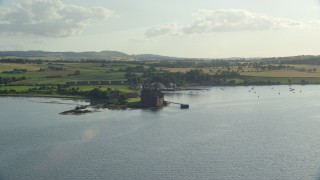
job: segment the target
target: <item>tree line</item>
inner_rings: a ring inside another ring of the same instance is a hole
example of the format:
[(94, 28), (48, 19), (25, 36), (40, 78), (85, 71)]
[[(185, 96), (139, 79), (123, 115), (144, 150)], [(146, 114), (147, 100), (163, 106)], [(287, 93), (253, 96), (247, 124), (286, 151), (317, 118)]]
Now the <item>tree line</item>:
[(26, 77), (22, 76), (24, 77), (0, 77), (0, 84), (1, 84), (5, 85), (10, 84), (14, 82), (21, 81), (26, 79)]
[[(135, 74), (137, 73), (127, 72), (125, 75), (126, 79), (127, 77), (128, 82), (135, 84), (139, 83), (144, 85), (146, 86), (154, 82), (160, 82), (164, 84), (165, 85), (169, 85), (170, 83), (174, 83), (179, 86), (186, 85), (206, 85), (204, 84), (211, 85), (230, 85), (230, 81), (225, 80), (228, 79), (239, 77), (240, 75), (239, 73), (232, 71), (222, 71), (219, 75), (218, 73), (213, 75), (205, 73), (200, 69), (194, 69), (196, 70), (191, 70), (185, 73), (179, 72), (156, 71), (150, 72), (145, 72), (141, 75)], [(236, 82), (231, 81), (231, 85), (235, 83)]]

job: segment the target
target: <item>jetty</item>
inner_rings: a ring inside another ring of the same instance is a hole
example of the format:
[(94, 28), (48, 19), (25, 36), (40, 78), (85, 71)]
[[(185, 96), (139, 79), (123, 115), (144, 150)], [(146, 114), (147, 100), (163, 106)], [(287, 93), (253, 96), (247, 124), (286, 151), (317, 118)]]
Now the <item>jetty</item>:
[(175, 104), (180, 105), (180, 108), (183, 109), (189, 109), (189, 104), (184, 104), (175, 102), (167, 101), (166, 102), (166, 103), (171, 104)]

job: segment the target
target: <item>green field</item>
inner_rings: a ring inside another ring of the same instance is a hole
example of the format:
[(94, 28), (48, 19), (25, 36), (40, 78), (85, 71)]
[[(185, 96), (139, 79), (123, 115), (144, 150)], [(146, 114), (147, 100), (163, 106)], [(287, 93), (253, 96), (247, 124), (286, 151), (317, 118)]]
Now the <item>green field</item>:
[(141, 98), (129, 98), (128, 101), (130, 103), (134, 103), (142, 101), (141, 100)]
[[(0, 85), (0, 91), (3, 91), (2, 95), (27, 96), (61, 97), (81, 98), (79, 96), (65, 95), (57, 94), (57, 85), (66, 85), (66, 82), (89, 81), (120, 81), (122, 82), (126, 80), (124, 76), (126, 72), (117, 72), (121, 69), (134, 66), (133, 64), (119, 63), (104, 63), (106, 64), (99, 63), (61, 62), (54, 62), (52, 63), (44, 62), (41, 64), (28, 64), (6, 63), (0, 63), (0, 78), (7, 79), (20, 78), (24, 77), (26, 80), (13, 81), (6, 85)], [(110, 90), (116, 90), (125, 93), (136, 91), (125, 85), (87, 85), (85, 86), (76, 86), (65, 88), (69, 89), (75, 88), (80, 91), (91, 91), (96, 88), (98, 88), (103, 91)], [(24, 73), (15, 73), (13, 69), (25, 69), (28, 71)], [(52, 87), (54, 89), (36, 89), (44, 85)], [(134, 98), (128, 100), (134, 102), (138, 100)], [(62, 68), (57, 70), (56, 67)], [(6, 73), (2, 73), (3, 71), (7, 71)]]
[(131, 90), (128, 86), (124, 85), (90, 85), (86, 86), (72, 86), (68, 88), (79, 88), (79, 90), (84, 91), (88, 91), (92, 90), (96, 88), (98, 88), (102, 90), (108, 90), (106, 89), (111, 88), (111, 90), (117, 90), (121, 92), (130, 92), (134, 90)]
[[(0, 73), (0, 77), (25, 77), (27, 80), (11, 83), (17, 85), (30, 85), (53, 84), (64, 84), (70, 81), (125, 81), (124, 72), (118, 72), (118, 69), (124, 69), (128, 67), (133, 66), (132, 64), (116, 64), (104, 65), (103, 68), (101, 63), (46, 63), (39, 65), (18, 64), (0, 63), (0, 72), (5, 71), (11, 71), (14, 69), (27, 69), (26, 73), (13, 74), (5, 73)], [(63, 67), (63, 70), (56, 70), (46, 69), (50, 66), (56, 66)], [(79, 74), (75, 75), (76, 70), (80, 72)], [(39, 71), (41, 67), (45, 70)]]
[(23, 92), (29, 90), (31, 88), (37, 87), (36, 88), (38, 87), (36, 86), (1, 86), (0, 84), (0, 90), (10, 90), (12, 89), (18, 92)]

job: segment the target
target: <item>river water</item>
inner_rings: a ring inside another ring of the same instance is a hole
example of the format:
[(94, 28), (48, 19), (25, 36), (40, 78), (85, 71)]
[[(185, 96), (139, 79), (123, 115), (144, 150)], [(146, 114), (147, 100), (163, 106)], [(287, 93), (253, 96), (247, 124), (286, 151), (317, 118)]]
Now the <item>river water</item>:
[(0, 180), (33, 179), (164, 179), (320, 179), (320, 86), (267, 86), (253, 87), (216, 87), (201, 91), (188, 91), (165, 94), (165, 99), (176, 102), (186, 103), (190, 105), (190, 110), (181, 110), (176, 104), (157, 110), (98, 110), (97, 112), (79, 116), (69, 115), (59, 115), (60, 112), (74, 108), (77, 104), (86, 104), (87, 102), (60, 99), (0, 97)]

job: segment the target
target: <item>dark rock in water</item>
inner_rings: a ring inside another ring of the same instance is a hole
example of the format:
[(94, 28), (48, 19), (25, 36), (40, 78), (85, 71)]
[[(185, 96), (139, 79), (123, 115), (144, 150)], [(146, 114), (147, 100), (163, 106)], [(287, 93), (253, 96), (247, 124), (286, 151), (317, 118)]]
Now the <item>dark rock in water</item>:
[(93, 112), (89, 110), (82, 110), (76, 109), (74, 110), (65, 111), (58, 114), (65, 115), (71, 115), (69, 114), (74, 115), (79, 115)]
[(187, 104), (181, 104), (180, 107), (182, 109), (189, 109), (189, 105)]

